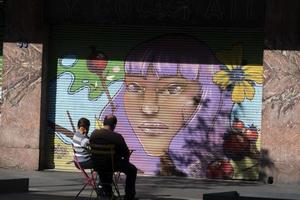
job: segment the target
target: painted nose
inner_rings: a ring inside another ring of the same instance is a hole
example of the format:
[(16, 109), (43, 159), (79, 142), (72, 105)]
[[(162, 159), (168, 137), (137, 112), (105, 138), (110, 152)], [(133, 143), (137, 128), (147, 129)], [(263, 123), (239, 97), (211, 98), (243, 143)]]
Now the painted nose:
[(141, 108), (142, 112), (147, 115), (154, 115), (158, 113), (159, 111), (159, 107), (157, 103), (157, 96), (155, 92), (153, 91), (148, 91), (146, 90), (144, 97), (144, 101)]
[(158, 113), (159, 111), (159, 106), (157, 104), (153, 103), (144, 103), (142, 106), (142, 112), (147, 115), (154, 115)]

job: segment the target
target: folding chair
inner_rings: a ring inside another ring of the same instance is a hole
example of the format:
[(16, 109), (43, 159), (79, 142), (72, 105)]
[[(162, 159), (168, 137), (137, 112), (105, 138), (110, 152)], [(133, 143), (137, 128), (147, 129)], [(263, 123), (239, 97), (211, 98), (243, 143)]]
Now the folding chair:
[[(115, 182), (118, 186), (118, 184), (121, 179), (121, 173), (123, 172), (117, 171), (114, 173), (114, 176)], [(129, 156), (131, 156), (131, 154), (136, 150), (132, 149), (131, 148)], [(125, 188), (125, 185), (124, 186)]]
[[(99, 176), (106, 173), (110, 176), (111, 174), (112, 178), (111, 181), (113, 193), (114, 194), (116, 193), (118, 198), (121, 198), (120, 194), (119, 189), (117, 182), (118, 177), (115, 176), (114, 159), (115, 149), (115, 145), (111, 144), (94, 144), (89, 146), (91, 146), (91, 152), (94, 168), (94, 170), (98, 172)], [(102, 185), (108, 183), (102, 183), (100, 179), (99, 180)]]
[(82, 168), (80, 164), (76, 155), (75, 154), (74, 148), (73, 147), (74, 155), (74, 163), (77, 169), (79, 169), (84, 177), (85, 178), (83, 187), (80, 190), (75, 197), (74, 200), (76, 200), (84, 189), (87, 187), (85, 186), (90, 186), (92, 187), (92, 191), (90, 195), (90, 199), (92, 199), (92, 195), (95, 190), (97, 197), (99, 196), (97, 188), (97, 183), (96, 185), (97, 177), (97, 172), (96, 172), (92, 169), (90, 169), (90, 173), (87, 173), (84, 168)]

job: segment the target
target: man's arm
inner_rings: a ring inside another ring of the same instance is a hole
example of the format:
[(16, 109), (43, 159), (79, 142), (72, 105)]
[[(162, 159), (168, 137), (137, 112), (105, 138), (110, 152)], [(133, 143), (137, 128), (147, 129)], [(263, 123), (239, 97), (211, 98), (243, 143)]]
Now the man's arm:
[(124, 159), (128, 161), (130, 156), (130, 152), (128, 147), (125, 141), (125, 140), (121, 134), (120, 137), (120, 144), (119, 149), (120, 147), (120, 153), (123, 158), (124, 156)]
[(89, 139), (88, 138), (84, 138), (81, 142), (81, 146), (85, 148), (88, 148), (89, 146)]

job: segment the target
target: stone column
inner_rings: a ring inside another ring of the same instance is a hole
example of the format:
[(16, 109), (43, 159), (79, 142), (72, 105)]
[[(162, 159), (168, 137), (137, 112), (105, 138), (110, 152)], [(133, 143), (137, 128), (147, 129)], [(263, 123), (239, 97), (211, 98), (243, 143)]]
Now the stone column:
[(40, 147), (41, 124), (41, 111), (42, 87), (43, 75), (42, 71), (43, 61), (43, 51), (45, 42), (46, 34), (45, 28), (43, 22), (43, 0), (11, 0), (6, 2), (5, 9), (5, 33), (3, 47), (3, 102), (1, 106), (0, 137), (0, 167), (9, 168), (16, 168), (28, 170), (35, 170), (39, 169), (40, 153)]
[(262, 151), (264, 158), (262, 161), (263, 167), (267, 176), (273, 176), (276, 182), (300, 182), (300, 147), (299, 143), (300, 139), (300, 51), (290, 50), (266, 50), (264, 53), (264, 73), (265, 77), (263, 101)]
[(274, 182), (290, 182), (298, 183), (300, 179), (300, 83), (300, 13), (298, 12), (300, 8), (300, 1), (294, 1), (267, 0), (266, 19), (266, 38), (265, 43), (266, 49), (264, 52), (264, 77), (262, 123), (262, 162), (261, 160), (263, 178), (274, 177)]

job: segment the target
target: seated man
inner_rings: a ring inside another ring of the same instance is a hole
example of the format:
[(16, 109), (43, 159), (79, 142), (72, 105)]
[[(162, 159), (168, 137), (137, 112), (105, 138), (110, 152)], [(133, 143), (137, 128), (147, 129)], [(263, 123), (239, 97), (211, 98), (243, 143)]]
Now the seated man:
[[(87, 135), (89, 130), (90, 125), (90, 121), (89, 120), (85, 118), (81, 118), (78, 122), (77, 127), (78, 128), (73, 137), (73, 139), (72, 144), (74, 149), (74, 153), (77, 158), (78, 162), (82, 168), (86, 169), (90, 169), (93, 168), (92, 162), (89, 151), (88, 150), (89, 143), (89, 139)], [(80, 168), (77, 166), (76, 166), (76, 167)]]
[[(126, 178), (125, 195), (124, 200), (131, 200), (135, 199), (135, 185), (137, 173), (137, 168), (132, 164), (129, 161), (130, 152), (124, 139), (123, 136), (118, 133), (114, 132), (117, 122), (117, 118), (113, 115), (105, 116), (103, 124), (105, 126), (101, 129), (97, 129), (92, 132), (90, 139), (90, 144), (92, 147), (101, 144), (101, 145), (106, 144), (113, 145), (115, 153), (114, 154), (114, 170), (122, 172), (126, 174)], [(112, 196), (112, 189), (111, 185), (113, 176), (113, 173), (103, 173), (99, 172), (100, 179), (103, 184), (102, 186), (104, 193), (108, 196)], [(100, 166), (99, 163), (96, 163), (95, 166)]]

